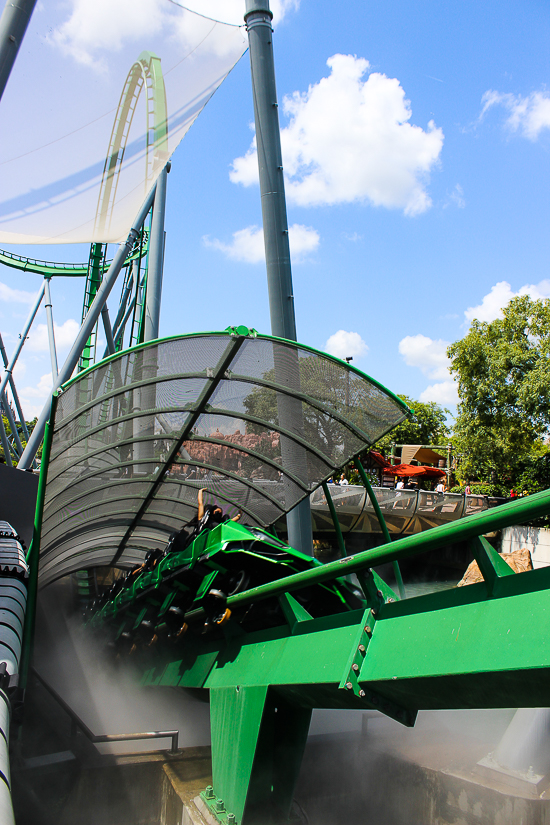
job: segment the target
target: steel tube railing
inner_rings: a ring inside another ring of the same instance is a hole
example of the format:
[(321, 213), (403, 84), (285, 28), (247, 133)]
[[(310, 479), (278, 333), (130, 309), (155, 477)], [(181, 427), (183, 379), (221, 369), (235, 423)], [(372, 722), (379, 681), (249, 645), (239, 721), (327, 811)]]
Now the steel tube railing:
[(227, 601), (228, 607), (234, 607), (300, 589), (369, 568), (440, 548), (449, 543), (467, 540), (476, 536), (512, 525), (519, 524), (550, 513), (550, 489), (512, 502), (490, 510), (468, 516), (456, 522), (439, 526), (427, 531), (409, 536), (375, 548), (299, 573), (284, 578), (243, 592), (230, 597)]
[(148, 739), (161, 739), (169, 738), (171, 742), (170, 752), (175, 754), (178, 750), (179, 731), (150, 731), (127, 734), (94, 734), (86, 724), (51, 685), (33, 667), (32, 671), (35, 677), (57, 702), (67, 714), (75, 725), (82, 731), (88, 740), (94, 744), (100, 744), (113, 742), (132, 741)]

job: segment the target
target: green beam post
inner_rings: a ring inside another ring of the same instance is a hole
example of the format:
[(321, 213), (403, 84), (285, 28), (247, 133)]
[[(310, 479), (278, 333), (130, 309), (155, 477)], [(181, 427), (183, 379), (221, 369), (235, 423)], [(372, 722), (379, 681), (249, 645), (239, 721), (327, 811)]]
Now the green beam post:
[(27, 556), (27, 562), (29, 566), (29, 576), (27, 590), (27, 600), (23, 635), (19, 685), (22, 690), (26, 688), (34, 639), (38, 582), (40, 547), (43, 513), (48, 469), (53, 433), (53, 425), (57, 396), (52, 395), (50, 420), (46, 423), (36, 503), (34, 528), (32, 541)]
[[(358, 471), (376, 514), (385, 540), (388, 544), (392, 541), (384, 518), (370, 482), (360, 459), (355, 462), (358, 469)], [(401, 599), (405, 598), (405, 589), (399, 565), (397, 561), (393, 561), (392, 565), (399, 591)]]
[(327, 483), (323, 481), (322, 488), (325, 495), (336, 533), (338, 543), (342, 558), (346, 556), (347, 554), (346, 548), (334, 505)]

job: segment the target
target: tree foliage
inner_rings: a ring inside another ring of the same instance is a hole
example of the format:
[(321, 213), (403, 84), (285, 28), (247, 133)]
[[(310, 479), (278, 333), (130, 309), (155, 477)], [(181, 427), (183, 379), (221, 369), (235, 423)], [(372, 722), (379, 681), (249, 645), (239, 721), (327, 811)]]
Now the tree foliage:
[[(386, 397), (378, 387), (343, 369), (339, 364), (313, 357), (301, 357), (296, 363), (300, 392), (317, 402), (320, 408), (276, 393), (272, 387), (257, 386), (243, 398), (243, 407), (248, 415), (256, 417), (275, 426), (281, 423), (286, 430), (295, 431), (299, 421), (301, 433), (307, 441), (332, 459), (337, 466), (345, 457), (357, 452), (362, 446), (363, 440), (339, 422), (337, 416), (342, 415), (373, 440), (383, 427), (383, 414), (375, 411), (382, 409)], [(292, 373), (285, 359), (278, 374), (278, 367), (265, 371), (264, 380), (277, 386), (291, 386)], [(392, 402), (387, 405), (387, 427), (401, 413)], [(266, 427), (248, 420), (246, 427), (247, 433), (260, 433)]]
[(448, 348), (452, 371), (458, 379), (459, 406), (453, 442), (460, 459), (459, 473), (465, 479), (476, 479), (492, 483), (501, 494), (531, 479), (530, 486), (541, 485), (544, 465), (537, 461), (549, 451), (545, 442), (550, 421), (550, 301), (521, 296), (513, 299), (503, 311), (503, 317), (489, 323), (475, 320), (466, 336)]
[[(6, 435), (11, 442), (12, 433), (8, 418), (4, 415), (2, 415), (2, 421)], [(27, 443), (24, 437), (23, 430), (19, 422), (16, 421), (19, 437), (24, 449)], [(29, 435), (31, 434), (37, 421), (37, 417), (31, 421), (27, 421), (26, 424)], [(0, 442), (0, 457), (5, 458), (5, 453), (2, 445)], [(37, 458), (41, 458), (42, 447), (40, 447), (37, 453)], [(17, 466), (17, 461), (12, 453), (12, 461), (14, 466)]]
[(422, 402), (414, 400), (405, 395), (398, 395), (415, 413), (412, 417), (405, 420), (389, 433), (377, 442), (376, 449), (388, 451), (392, 443), (398, 444), (443, 445), (449, 440), (450, 432), (446, 422), (449, 411), (434, 402)]

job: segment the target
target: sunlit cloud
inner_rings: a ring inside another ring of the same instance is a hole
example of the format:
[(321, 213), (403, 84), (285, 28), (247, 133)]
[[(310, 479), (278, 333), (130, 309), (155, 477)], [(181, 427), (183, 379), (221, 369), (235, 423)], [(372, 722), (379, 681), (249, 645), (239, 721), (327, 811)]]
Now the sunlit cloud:
[(407, 365), (420, 369), (424, 375), (437, 382), (428, 386), (420, 395), (419, 400), (423, 402), (432, 401), (442, 405), (454, 404), (458, 403), (457, 386), (449, 371), (450, 361), (447, 355), (447, 349), (450, 343), (441, 339), (435, 340), (421, 334), (413, 336), (407, 336), (400, 341), (398, 346), (399, 352)]
[(545, 279), (536, 284), (524, 285), (516, 291), (512, 290), (510, 283), (503, 281), (496, 283), (482, 299), (479, 305), (467, 308), (464, 313), (465, 324), (469, 325), (474, 319), (489, 323), (500, 317), (503, 317), (503, 308), (514, 298), (519, 296), (528, 295), (534, 300), (550, 298), (550, 280)]
[[(231, 242), (225, 243), (217, 239), (210, 239), (207, 235), (202, 238), (203, 244), (223, 252), (229, 259), (250, 263), (258, 263), (265, 260), (265, 253), (263, 229), (253, 225), (233, 233)], [(299, 263), (309, 254), (315, 252), (319, 245), (320, 240), (319, 233), (313, 228), (297, 224), (289, 226), (289, 242), (292, 259), (294, 263)]]
[[(432, 202), (426, 188), (430, 172), (438, 162), (443, 144), (443, 132), (431, 120), (426, 130), (411, 124), (412, 110), (399, 81), (377, 72), (368, 73), (369, 61), (355, 56), (336, 54), (327, 61), (331, 73), (303, 93), (297, 92), (283, 100), (283, 110), (290, 122), (281, 132), (282, 148), (288, 201), (301, 206), (362, 202), (394, 209), (401, 209), (408, 215), (416, 215), (428, 209)], [(230, 178), (233, 182), (248, 186), (258, 182), (258, 169), (255, 139), (248, 153), (234, 160)]]
[(367, 355), (369, 348), (359, 333), (350, 331), (339, 330), (328, 338), (324, 348), (326, 352), (343, 360), (346, 358), (360, 358)]
[[(71, 347), (80, 328), (80, 324), (74, 319), (69, 319), (60, 325), (54, 324), (54, 334), (57, 351), (62, 351)], [(49, 350), (49, 346), (48, 333), (46, 324), (39, 324), (31, 329), (26, 347), (29, 351), (36, 352), (45, 352)]]
[(533, 141), (537, 140), (544, 129), (550, 129), (550, 94), (545, 91), (535, 91), (525, 97), (508, 93), (502, 93), (489, 89), (482, 97), (482, 109), (479, 120), (483, 119), (488, 110), (496, 106), (502, 106), (508, 113), (505, 123), (507, 128)]

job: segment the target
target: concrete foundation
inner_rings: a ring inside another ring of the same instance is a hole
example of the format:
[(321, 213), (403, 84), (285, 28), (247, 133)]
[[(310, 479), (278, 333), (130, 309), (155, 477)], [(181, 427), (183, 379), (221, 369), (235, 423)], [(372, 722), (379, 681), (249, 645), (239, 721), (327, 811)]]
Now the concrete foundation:
[[(457, 713), (449, 724), (449, 714), (422, 714), (419, 730), (408, 730), (374, 714), (367, 715), (364, 732), (310, 736), (296, 793), (297, 820), (310, 825), (448, 825), (550, 825), (550, 786), (546, 781), (537, 787), (537, 797), (530, 788), (510, 787), (507, 778), (480, 772), (475, 763), (487, 753), (487, 739), (496, 739), (506, 719), (502, 712), (493, 712), (493, 718), (487, 721), (487, 712), (478, 716), (477, 723), (485, 725), (485, 735), (479, 736), (475, 717), (470, 735), (459, 738), (455, 735), (467, 718)], [(197, 795), (211, 782), (210, 748), (187, 748), (174, 755), (158, 752), (120, 756), (79, 753), (77, 759), (61, 764), (54, 760), (15, 773), (18, 825), (197, 825), (216, 825)]]

